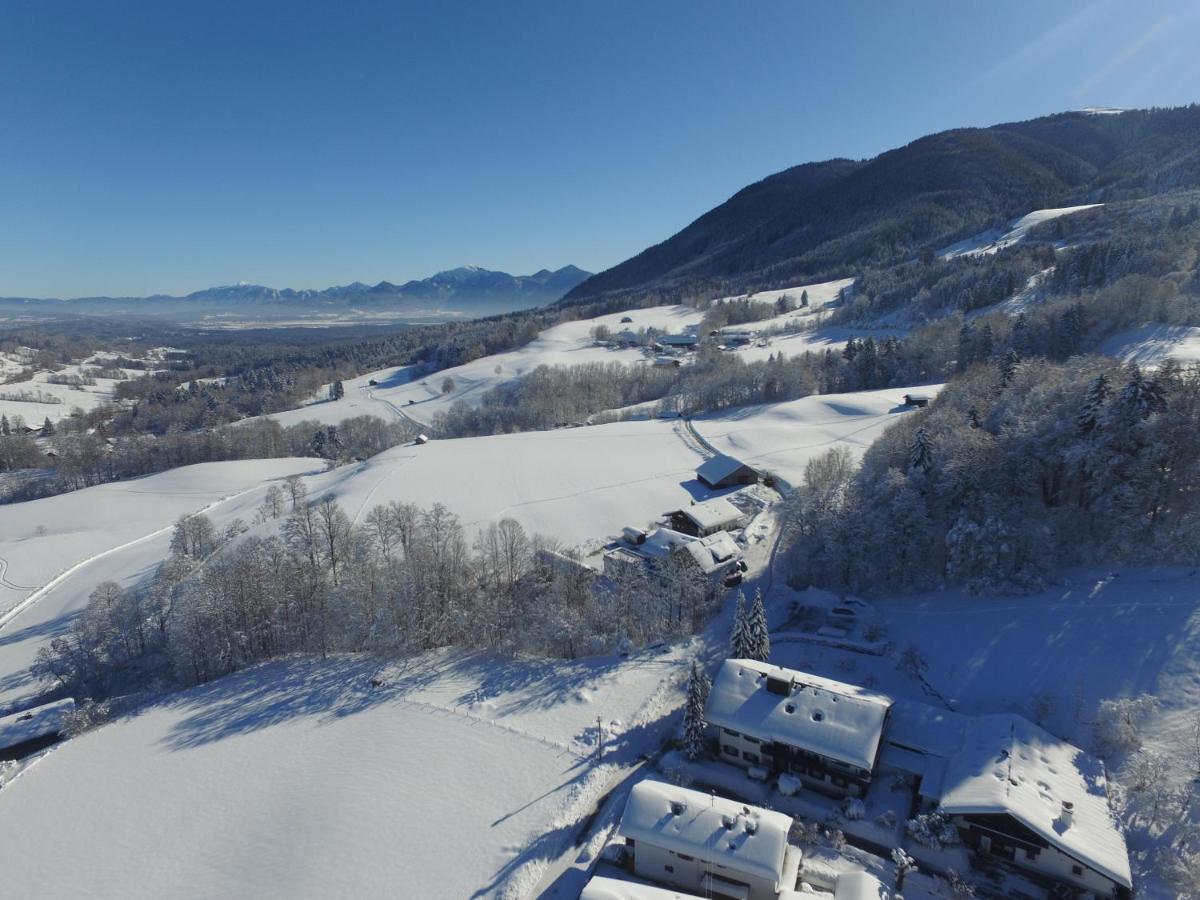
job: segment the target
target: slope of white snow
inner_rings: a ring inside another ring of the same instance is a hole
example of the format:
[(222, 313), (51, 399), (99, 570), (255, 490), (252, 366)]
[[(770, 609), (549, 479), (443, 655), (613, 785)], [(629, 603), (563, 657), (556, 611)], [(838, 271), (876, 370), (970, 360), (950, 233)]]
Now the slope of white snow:
[(1036, 210), (1010, 222), (1006, 230), (992, 229), (943, 248), (937, 254), (945, 259), (967, 256), (990, 255), (1019, 243), (1025, 239), (1031, 229), (1036, 226), (1060, 217), (1096, 207), (1103, 204), (1090, 204), (1079, 206)]
[[(631, 311), (565, 323), (549, 328), (528, 344), (511, 352), (489, 356), (414, 380), (412, 371), (402, 368), (380, 370), (344, 383), (346, 395), (342, 400), (317, 403), (269, 416), (285, 426), (312, 419), (329, 425), (357, 415), (372, 414), (385, 419), (403, 415), (424, 423), (459, 399), (476, 405), (488, 389), (515, 379), (543, 364), (568, 366), (596, 362), (647, 363), (645, 355), (637, 348), (622, 349), (594, 346), (590, 331), (601, 324), (615, 333), (625, 329), (636, 331), (647, 327), (674, 334), (698, 325), (703, 315), (698, 310), (683, 306), (666, 306)], [(442, 387), (447, 378), (453, 382), (452, 389), (444, 393)], [(620, 322), (628, 316), (633, 323)]]
[[(792, 485), (801, 482), (806, 462), (836, 446), (846, 446), (859, 457), (885, 427), (910, 409), (903, 406), (903, 395), (910, 389), (897, 388), (842, 394), (816, 395), (789, 402), (751, 407), (694, 419), (693, 425), (697, 432), (717, 450), (774, 474)], [(935, 396), (941, 385), (922, 386), (919, 392)]]
[(39, 648), (66, 629), (72, 615), (84, 606), (92, 589), (104, 580), (132, 583), (148, 574), (168, 553), (171, 528), (178, 516), (204, 510), (219, 528), (236, 518), (250, 522), (268, 484), (290, 475), (320, 470), (319, 462), (309, 459), (273, 459), (199, 464), (133, 480), (108, 484), (34, 501), (0, 506), (0, 711), (36, 690), (27, 670)]
[(1200, 327), (1157, 325), (1146, 325), (1110, 337), (1100, 345), (1097, 352), (1148, 367), (1157, 367), (1170, 358), (1184, 364), (1200, 362)]
[[(254, 897), (454, 897), (519, 895), (526, 868), (568, 849), (611, 774), (657, 742), (661, 714), (655, 699), (667, 689), (674, 699), (684, 663), (679, 653), (563, 662), (514, 662), (467, 654), (431, 654), (389, 671), (364, 658), (275, 662), (189, 691), (58, 746), (4, 788), (0, 806), (0, 860), (6, 896), (148, 898), (169, 896)], [(594, 732), (598, 716), (609, 732), (604, 766), (594, 765)]]

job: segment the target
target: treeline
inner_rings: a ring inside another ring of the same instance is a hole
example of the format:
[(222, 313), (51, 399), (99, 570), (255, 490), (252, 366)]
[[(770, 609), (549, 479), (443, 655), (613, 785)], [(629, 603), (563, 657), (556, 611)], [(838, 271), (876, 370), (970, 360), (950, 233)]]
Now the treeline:
[(39, 443), (32, 435), (0, 435), (0, 471), (32, 470), (23, 478), (18, 475), (5, 479), (0, 495), (0, 503), (19, 502), (199, 463), (235, 460), (309, 456), (335, 463), (367, 458), (416, 437), (416, 427), (406, 420), (387, 421), (373, 416), (358, 416), (329, 427), (313, 420), (286, 427), (273, 420), (262, 419), (216, 429), (169, 433), (160, 437), (136, 434), (107, 437), (103, 430), (72, 430), (70, 420), (59, 423), (55, 434)]
[(208, 681), (257, 662), (294, 653), (367, 652), (405, 654), (450, 645), (568, 657), (612, 651), (693, 632), (707, 620), (720, 598), (699, 571), (679, 557), (652, 574), (632, 572), (615, 580), (602, 579), (559, 552), (553, 540), (529, 535), (511, 518), (489, 525), (470, 543), (460, 521), (440, 504), (424, 510), (402, 502), (376, 506), (356, 525), (330, 494), (310, 503), (301, 479), (292, 478), (268, 491), (258, 514), (260, 530), (248, 534), (246, 524), (236, 521), (219, 533), (205, 516), (184, 517), (175, 525), (170, 554), (148, 584), (127, 590), (109, 582), (96, 588), (85, 610), (37, 656), (36, 671), (43, 678), (77, 699), (98, 699), (141, 690), (185, 686)]
[(794, 581), (862, 591), (935, 589), (950, 585), (978, 592), (1039, 588), (1063, 566), (1087, 563), (1197, 563), (1200, 559), (1200, 457), (1195, 450), (1195, 435), (1200, 432), (1200, 365), (1182, 369), (1169, 362), (1153, 374), (1103, 358), (1079, 356), (1059, 365), (1043, 360), (1020, 362), (1010, 356), (998, 363), (979, 364), (947, 386), (930, 408), (899, 420), (870, 447), (856, 472), (844, 450), (813, 461), (787, 506)]

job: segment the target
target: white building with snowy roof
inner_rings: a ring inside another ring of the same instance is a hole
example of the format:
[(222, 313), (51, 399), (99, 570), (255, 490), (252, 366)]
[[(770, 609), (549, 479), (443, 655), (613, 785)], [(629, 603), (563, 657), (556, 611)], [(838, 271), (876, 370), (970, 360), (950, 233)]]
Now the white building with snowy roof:
[(634, 786), (627, 801), (620, 825), (635, 876), (705, 896), (733, 900), (775, 900), (781, 891), (795, 888), (800, 862), (800, 850), (787, 843), (792, 819), (786, 815), (658, 781), (644, 780)]
[(796, 776), (808, 787), (836, 796), (864, 796), (880, 753), (883, 731), (892, 703), (891, 699), (856, 686), (752, 660), (730, 658), (723, 663), (710, 692), (705, 719), (717, 733), (719, 759), (728, 762)]
[(1100, 761), (1018, 715), (1003, 714), (974, 717), (966, 722), (962, 747), (946, 761), (939, 807), (954, 820), (967, 846), (982, 856), (1004, 860), (1023, 870), (1056, 883), (1091, 892), (1099, 897), (1129, 897), (1132, 889), (1130, 865), (1122, 831), (1108, 803), (1105, 769)]
[(713, 580), (720, 580), (736, 569), (743, 555), (741, 549), (727, 532), (719, 532), (700, 538), (665, 528), (660, 528), (640, 538), (640, 542), (625, 542), (609, 548), (602, 557), (603, 572), (611, 578), (618, 577), (626, 567), (655, 567), (677, 554), (683, 554), (694, 563), (701, 573)]
[(668, 513), (674, 530), (701, 537), (740, 526), (744, 518), (744, 513), (726, 499), (717, 498), (691, 505)]
[(699, 895), (688, 893), (682, 893), (673, 889), (656, 886), (638, 881), (602, 876), (593, 876), (580, 894), (579, 900), (699, 900)]

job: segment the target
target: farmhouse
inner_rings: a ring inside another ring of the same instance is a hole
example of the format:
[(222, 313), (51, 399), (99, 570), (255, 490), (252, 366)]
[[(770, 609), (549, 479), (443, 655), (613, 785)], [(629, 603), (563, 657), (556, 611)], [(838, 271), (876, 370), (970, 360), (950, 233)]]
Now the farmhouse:
[(921, 407), (927, 407), (931, 399), (928, 394), (918, 393), (910, 393), (903, 396), (904, 406)]
[(0, 760), (13, 760), (20, 759), (57, 741), (64, 727), (67, 715), (75, 709), (74, 701), (68, 698), (0, 718)]
[(657, 781), (644, 780), (633, 786), (620, 825), (635, 876), (706, 896), (734, 900), (775, 900), (782, 890), (794, 890), (800, 862), (800, 852), (787, 844), (792, 819), (785, 815)]
[(666, 334), (658, 337), (656, 343), (663, 348), (670, 348), (693, 349), (697, 347), (699, 343), (699, 337), (695, 334)]
[(833, 796), (864, 796), (878, 761), (884, 727), (892, 702), (890, 698), (850, 685), (752, 660), (732, 659), (723, 662), (708, 699), (706, 718), (717, 734), (718, 759), (743, 766), (793, 775), (808, 787)]
[(1104, 766), (1100, 761), (1017, 715), (1001, 714), (975, 717), (967, 722), (962, 748), (948, 760), (940, 802), (941, 810), (952, 817), (966, 845), (981, 856), (1006, 862), (1057, 885), (1066, 885), (1104, 897), (1131, 897), (1132, 880), (1123, 834), (1108, 804)]
[(697, 479), (709, 487), (715, 489), (757, 483), (760, 476), (757, 471), (734, 457), (722, 454), (718, 454), (705, 462), (697, 469)]
[(655, 569), (677, 553), (683, 553), (705, 575), (713, 579), (723, 579), (734, 571), (740, 571), (741, 550), (726, 532), (718, 532), (703, 539), (660, 527), (648, 535), (636, 530), (626, 536), (626, 542), (610, 547), (601, 558), (604, 574), (611, 578), (618, 577), (630, 567)]
[(743, 513), (729, 501), (722, 498), (717, 498), (667, 513), (675, 530), (687, 534), (700, 537), (737, 527), (743, 519)]

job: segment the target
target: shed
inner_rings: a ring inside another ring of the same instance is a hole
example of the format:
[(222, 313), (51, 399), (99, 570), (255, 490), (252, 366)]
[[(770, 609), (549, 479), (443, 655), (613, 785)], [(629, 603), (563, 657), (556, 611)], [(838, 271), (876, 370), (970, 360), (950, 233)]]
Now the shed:
[(700, 537), (737, 527), (745, 515), (730, 502), (722, 498), (716, 498), (674, 511), (668, 514), (675, 530), (691, 535)]
[(675, 347), (687, 349), (695, 348), (699, 343), (699, 337), (695, 334), (669, 334), (658, 336), (657, 342), (660, 346), (667, 347)]
[(922, 408), (928, 406), (931, 400), (930, 395), (922, 393), (908, 393), (903, 396), (904, 401), (904, 405), (909, 406)]
[(715, 489), (739, 485), (756, 484), (761, 474), (755, 469), (735, 458), (724, 454), (719, 454), (704, 462), (697, 470), (697, 479), (709, 487)]
[(415, 438), (414, 443), (418, 445), (422, 445), (429, 442), (429, 437), (423, 433), (421, 433)]
[(57, 741), (60, 736), (68, 714), (75, 710), (74, 699), (67, 698), (0, 718), (0, 760), (13, 760), (22, 758)]

